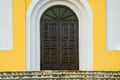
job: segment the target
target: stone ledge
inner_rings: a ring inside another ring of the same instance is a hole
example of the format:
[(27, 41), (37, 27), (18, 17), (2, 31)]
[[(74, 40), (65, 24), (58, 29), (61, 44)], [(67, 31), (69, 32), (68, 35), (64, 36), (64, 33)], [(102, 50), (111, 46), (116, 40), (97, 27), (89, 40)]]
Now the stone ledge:
[(41, 70), (43, 71), (38, 71), (24, 72), (25, 71), (21, 72), (23, 71), (19, 72), (0, 72), (0, 80), (45, 80), (43, 79), (48, 80), (104, 80), (102, 79), (107, 80), (120, 80), (120, 71), (77, 71), (61, 70)]

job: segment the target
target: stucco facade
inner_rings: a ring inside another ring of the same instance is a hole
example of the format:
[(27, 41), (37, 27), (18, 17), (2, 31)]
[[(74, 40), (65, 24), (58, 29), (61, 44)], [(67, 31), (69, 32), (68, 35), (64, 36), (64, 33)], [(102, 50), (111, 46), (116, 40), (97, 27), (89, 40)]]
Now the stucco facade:
[[(7, 21), (12, 24), (3, 23), (3, 27), (5, 27), (5, 24), (7, 24), (9, 28), (5, 28), (3, 29), (8, 29), (7, 34), (12, 34), (8, 37), (11, 37), (7, 40), (6, 41), (11, 44), (4, 44), (8, 47), (3, 47), (4, 49), (1, 48), (5, 41), (3, 40), (2, 45), (1, 43), (0, 45), (0, 71), (27, 71), (26, 66), (30, 65), (31, 64), (27, 63), (27, 47), (27, 37), (26, 32), (28, 28), (27, 27), (28, 23), (26, 22), (28, 21), (26, 17), (26, 16), (29, 17), (31, 16), (28, 16), (30, 8), (35, 7), (32, 5), (36, 2), (39, 6), (39, 4), (43, 4), (38, 0), (13, 0), (9, 3), (12, 9), (8, 8), (10, 11), (11, 9), (11, 18), (8, 18), (11, 20)], [(87, 69), (90, 70), (120, 70), (120, 50), (115, 48), (116, 49), (111, 48), (107, 48), (107, 37), (106, 32), (107, 34), (106, 17), (106, 8), (107, 4), (106, 0), (74, 0), (81, 3), (85, 1), (88, 6), (89, 4), (90, 11), (91, 9), (91, 14), (87, 14), (86, 12), (86, 16), (92, 15), (90, 17), (90, 19), (93, 21), (89, 21), (92, 23), (87, 22), (89, 23), (85, 26), (90, 25), (92, 26), (89, 26), (92, 32), (91, 37), (92, 38), (91, 45), (93, 47), (88, 47), (88, 53), (90, 52), (89, 50), (92, 50), (90, 55), (89, 54), (86, 54), (86, 60), (84, 57), (83, 62), (83, 66), (84, 65), (84, 61), (89, 59), (89, 57), (92, 56), (92, 61), (91, 66), (92, 64), (92, 69)], [(61, 1), (66, 2), (66, 3), (71, 1), (73, 0), (58, 0)], [(79, 11), (76, 10), (76, 13), (79, 17)], [(84, 30), (89, 31), (88, 28), (83, 28)], [(0, 34), (0, 38), (5, 36)], [(48, 0), (46, 1), (50, 1), (54, 2), (54, 0)], [(3, 28), (0, 26), (1, 32)], [(84, 6), (82, 3), (80, 6)], [(82, 36), (86, 36), (83, 34), (82, 32)], [(82, 45), (84, 45), (84, 43), (85, 42), (80, 42), (83, 43)], [(6, 33), (4, 32), (6, 31), (2, 32), (0, 33)], [(84, 49), (85, 49), (85, 47), (81, 47)], [(84, 66), (82, 67), (86, 67), (88, 66)], [(33, 58), (29, 59), (32, 60)], [(2, 10), (1, 7), (0, 10)], [(38, 4), (37, 1), (39, 2)], [(43, 2), (45, 1), (40, 1)], [(9, 21), (12, 20), (11, 22)], [(82, 38), (81, 36), (80, 39)], [(82, 62), (82, 60), (81, 62), (80, 65)], [(2, 7), (4, 7), (3, 5)], [(44, 7), (43, 9), (45, 9)], [(9, 14), (8, 16), (10, 16)], [(89, 18), (88, 16), (87, 18)], [(9, 26), (10, 24), (10, 28)], [(80, 56), (82, 56), (81, 54)], [(30, 60), (29, 62), (31, 62)], [(80, 70), (82, 70), (81, 68)], [(85, 70), (84, 68), (83, 70)], [(1, 1), (2, 3), (2, 0)], [(7, 3), (7, 0), (6, 1)], [(33, 10), (34, 12), (34, 9)], [(85, 33), (86, 35), (86, 32)], [(7, 46), (8, 45), (10, 46)], [(80, 59), (81, 60), (81, 57)]]

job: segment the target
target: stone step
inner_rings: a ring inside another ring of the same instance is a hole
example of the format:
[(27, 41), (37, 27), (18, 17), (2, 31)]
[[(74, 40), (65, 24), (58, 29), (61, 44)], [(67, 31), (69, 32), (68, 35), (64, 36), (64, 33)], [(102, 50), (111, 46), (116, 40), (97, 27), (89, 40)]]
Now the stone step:
[(38, 71), (24, 72), (25, 71), (21, 72), (23, 71), (19, 72), (0, 72), (0, 80), (120, 80), (120, 71), (78, 71), (62, 70), (41, 70), (43, 71)]

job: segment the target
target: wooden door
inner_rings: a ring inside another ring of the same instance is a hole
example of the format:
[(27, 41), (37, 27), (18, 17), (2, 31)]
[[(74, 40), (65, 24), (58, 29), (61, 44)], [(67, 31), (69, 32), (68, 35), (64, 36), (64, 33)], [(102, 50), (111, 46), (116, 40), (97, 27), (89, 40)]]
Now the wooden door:
[(60, 60), (61, 62), (60, 69), (75, 70), (77, 70), (79, 65), (78, 64), (78, 30), (77, 23), (75, 22), (60, 22), (60, 33), (59, 31), (60, 35), (60, 40), (59, 38), (60, 42), (60, 54), (59, 52), (60, 56)]
[[(40, 35), (41, 33), (40, 39), (41, 37), (41, 69), (44, 70), (78, 70), (79, 62), (78, 57), (79, 59), (78, 54), (78, 21), (76, 20), (66, 20), (64, 19), (67, 18), (72, 17), (68, 15), (66, 15), (66, 16), (63, 20), (62, 16), (63, 14), (61, 14), (61, 17), (60, 17), (60, 13), (58, 18), (57, 16), (55, 20), (53, 19), (55, 18), (54, 16), (52, 17), (52, 16), (45, 13), (45, 16), (48, 16), (52, 18), (52, 19), (53, 20), (48, 20), (42, 19), (41, 22), (40, 31), (41, 31)], [(57, 15), (54, 9), (55, 8), (56, 10), (61, 8), (61, 6), (58, 6), (50, 8), (53, 10), (53, 14)], [(63, 9), (65, 8), (63, 7), (62, 7)], [(65, 9), (67, 9), (66, 6)], [(64, 14), (65, 15), (65, 13), (63, 12)], [(48, 11), (49, 13), (49, 10)]]

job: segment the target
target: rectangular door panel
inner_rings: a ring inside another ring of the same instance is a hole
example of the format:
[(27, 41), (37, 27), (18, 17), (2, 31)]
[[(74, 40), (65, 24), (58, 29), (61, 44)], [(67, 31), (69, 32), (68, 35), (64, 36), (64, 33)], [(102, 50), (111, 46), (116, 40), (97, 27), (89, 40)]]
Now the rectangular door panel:
[[(61, 22), (60, 25), (60, 39), (61, 37), (60, 42), (61, 42), (60, 49), (61, 54), (62, 53), (60, 57), (62, 58), (60, 58), (61, 60), (61, 67), (62, 65), (61, 69), (73, 70), (77, 70), (78, 68), (78, 30), (77, 32), (78, 28), (77, 30), (77, 24), (74, 22)], [(73, 67), (74, 66), (76, 67)]]
[(57, 37), (58, 33), (56, 32), (58, 32), (56, 27), (57, 25), (55, 22), (49, 23), (50, 22), (46, 23), (43, 22), (41, 26), (42, 26), (41, 31), (41, 39), (42, 37), (41, 42), (41, 48), (42, 46), (41, 54), (41, 58), (42, 64), (41, 69), (47, 69), (45, 70), (54, 69), (58, 69), (59, 65), (58, 67), (59, 62), (60, 64), (59, 59), (58, 49), (57, 42), (58, 42)]
[(78, 59), (78, 33), (77, 29), (78, 31), (77, 23), (75, 22), (70, 22), (66, 21), (68, 22), (58, 22), (60, 23), (54, 22), (45, 22), (45, 23), (43, 22), (41, 26), (42, 26), (41, 31), (41, 60), (42, 64), (41, 69), (44, 70), (78, 70), (79, 66)]

